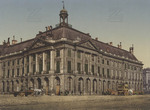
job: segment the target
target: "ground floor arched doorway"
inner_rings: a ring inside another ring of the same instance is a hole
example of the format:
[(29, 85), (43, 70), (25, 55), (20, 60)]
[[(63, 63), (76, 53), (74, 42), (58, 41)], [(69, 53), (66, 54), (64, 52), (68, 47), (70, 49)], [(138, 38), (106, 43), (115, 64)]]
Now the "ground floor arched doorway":
[(38, 89), (42, 89), (41, 80), (39, 77), (37, 80), (38, 84), (37, 87)]
[(56, 95), (60, 95), (60, 79), (61, 78), (57, 77), (55, 79), (55, 85), (56, 89), (55, 87), (55, 93)]
[(45, 82), (44, 83), (45, 94), (48, 95), (49, 91), (49, 80), (46, 76), (44, 79)]

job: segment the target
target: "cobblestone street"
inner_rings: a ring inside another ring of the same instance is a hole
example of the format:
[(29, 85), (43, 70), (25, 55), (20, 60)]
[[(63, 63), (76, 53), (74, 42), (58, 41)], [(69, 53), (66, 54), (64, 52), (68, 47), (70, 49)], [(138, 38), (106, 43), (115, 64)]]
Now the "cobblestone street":
[(128, 96), (50, 96), (26, 97), (16, 97), (5, 95), (7, 96), (0, 96), (0, 110), (149, 110), (150, 108), (150, 95)]

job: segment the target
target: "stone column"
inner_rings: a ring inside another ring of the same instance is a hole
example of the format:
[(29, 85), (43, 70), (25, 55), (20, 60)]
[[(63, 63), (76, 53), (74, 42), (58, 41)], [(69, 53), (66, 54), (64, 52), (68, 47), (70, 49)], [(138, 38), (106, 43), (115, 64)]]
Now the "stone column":
[(12, 92), (12, 83), (9, 79), (8, 83), (9, 81), (9, 92)]
[(49, 79), (49, 88), (51, 92), (52, 95), (55, 94), (54, 87), (54, 83), (55, 77), (52, 75)]
[(76, 75), (78, 71), (77, 70), (77, 52), (78, 51), (74, 50), (74, 72)]
[(72, 86), (71, 84), (72, 88), (71, 86), (71, 92), (72, 90), (74, 95), (74, 89), (75, 91), (74, 84), (75, 86), (74, 82), (75, 84), (74, 79), (74, 77), (72, 77)]
[(66, 69), (67, 64), (66, 63), (65, 55), (68, 55), (66, 53), (66, 49), (61, 49), (60, 52), (61, 57), (60, 55), (61, 59), (60, 69), (60, 73), (66, 73), (67, 72)]
[(39, 65), (38, 54), (36, 54), (36, 74), (39, 73)]
[(66, 84), (67, 80), (65, 80), (65, 76), (63, 75), (61, 75), (60, 78), (60, 92), (63, 92), (64, 93), (66, 89), (67, 91), (67, 82)]
[(46, 72), (46, 54), (47, 53), (43, 52), (43, 72), (42, 73)]
[(32, 66), (33, 68), (32, 61), (32, 57), (33, 56), (29, 55), (29, 74), (33, 74), (32, 71), (33, 73)]
[(98, 95), (100, 90), (99, 87), (99, 79), (97, 79), (97, 93)]
[(54, 60), (55, 56), (55, 52), (56, 51), (52, 50), (50, 52), (50, 73), (53, 74), (55, 69), (55, 65)]
[(91, 70), (92, 60), (91, 54), (90, 53), (89, 58), (88, 69), (88, 73), (89, 72), (92, 74)]
[(76, 76), (75, 81), (75, 94), (78, 95), (80, 94), (78, 90), (78, 82), (79, 84), (78, 79)]
[(27, 71), (27, 59), (28, 58), (24, 57), (24, 74), (27, 75), (28, 74)]
[(93, 95), (93, 79), (91, 79), (91, 95)]
[(16, 88), (17, 84), (15, 79), (14, 82), (14, 91), (17, 91), (17, 86)]
[(82, 62), (81, 67), (82, 65), (81, 70), (81, 72), (82, 70), (84, 74), (86, 74), (84, 70), (85, 66), (85, 53), (82, 53)]
[(100, 80), (99, 83), (99, 94), (102, 94), (102, 80)]
[(3, 84), (1, 80), (0, 85), (0, 93), (2, 93), (3, 89)]
[(83, 87), (84, 85), (83, 90), (83, 94), (86, 95), (86, 79), (83, 79)]

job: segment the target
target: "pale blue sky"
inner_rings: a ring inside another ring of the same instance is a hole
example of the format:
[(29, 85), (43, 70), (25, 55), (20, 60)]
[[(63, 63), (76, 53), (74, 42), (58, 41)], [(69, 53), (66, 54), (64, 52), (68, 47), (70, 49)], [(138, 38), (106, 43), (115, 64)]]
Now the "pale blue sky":
[[(86, 33), (90, 33), (93, 38), (98, 37), (100, 41), (106, 42), (113, 42), (113, 45), (116, 46), (122, 41), (123, 49), (129, 50), (129, 47), (134, 43), (135, 50), (134, 54), (138, 59), (144, 63), (144, 67), (150, 67), (150, 36), (150, 0), (65, 0), (65, 7), (68, 11), (69, 15), (69, 22), (73, 27), (73, 28), (77, 29)], [(62, 8), (62, 0), (0, 0), (0, 39), (1, 43), (9, 37), (11, 38), (14, 34), (19, 42), (21, 37), (25, 40), (35, 37), (38, 31), (44, 31), (46, 26), (51, 25), (54, 27), (56, 26), (54, 25), (59, 23), (59, 13)]]

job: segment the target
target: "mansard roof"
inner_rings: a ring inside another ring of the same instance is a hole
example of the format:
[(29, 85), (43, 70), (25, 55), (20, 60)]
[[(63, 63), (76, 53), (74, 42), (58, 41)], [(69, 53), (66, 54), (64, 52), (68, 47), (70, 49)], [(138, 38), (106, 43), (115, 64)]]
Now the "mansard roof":
[(86, 34), (70, 27), (60, 26), (58, 27), (57, 27), (51, 30), (49, 30), (45, 32), (40, 32), (35, 38), (19, 43), (12, 45), (6, 47), (0, 46), (0, 55), (3, 55), (15, 52), (24, 51), (22, 50), (27, 49), (34, 44), (36, 40), (40, 38), (40, 39), (45, 37), (48, 36), (48, 38), (52, 39), (53, 40), (58, 40), (62, 38), (67, 38), (69, 40), (74, 41), (78, 40), (77, 41), (80, 43), (88, 41), (90, 41), (95, 48), (96, 46), (97, 51), (101, 51), (105, 52), (110, 53), (113, 55), (124, 57), (129, 59), (136, 60), (137, 62), (137, 58), (134, 55), (127, 51), (110, 45), (106, 43), (104, 43), (100, 41), (90, 38), (92, 37), (88, 34)]
[(1, 47), (1, 51), (0, 49), (1, 53), (0, 55), (4, 55), (16, 52), (22, 51), (27, 48), (33, 43), (34, 39), (32, 39), (22, 42), (12, 45), (5, 47), (6, 46)]

